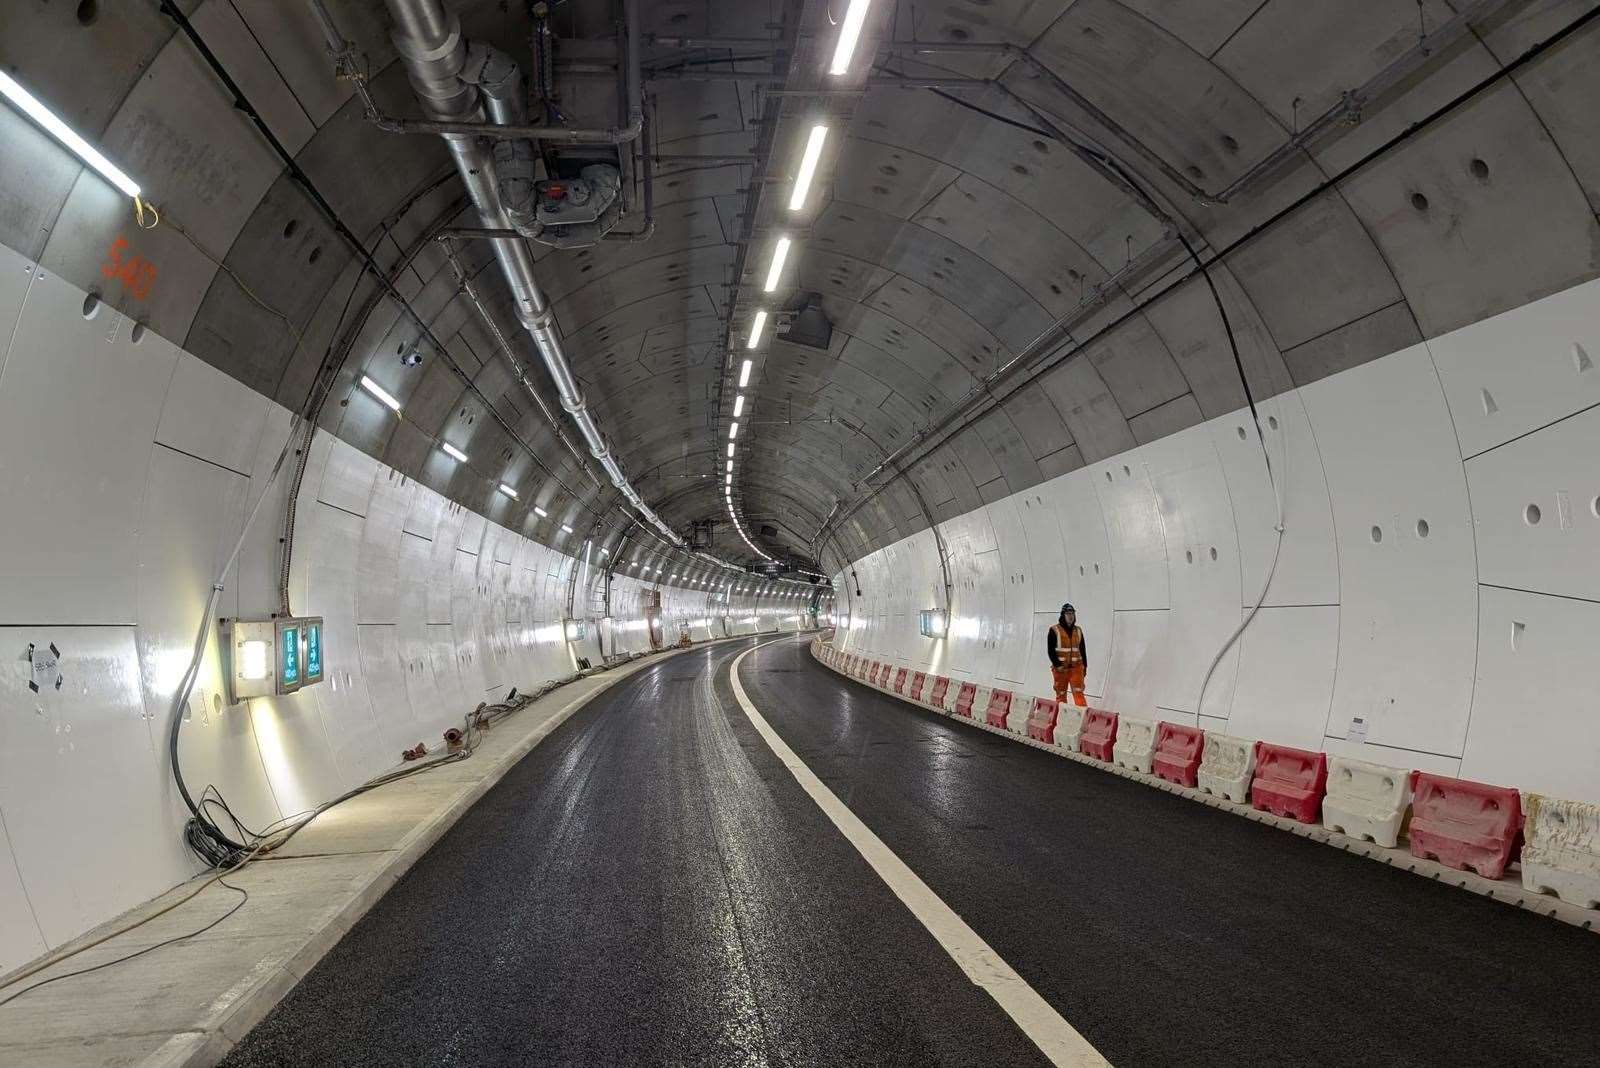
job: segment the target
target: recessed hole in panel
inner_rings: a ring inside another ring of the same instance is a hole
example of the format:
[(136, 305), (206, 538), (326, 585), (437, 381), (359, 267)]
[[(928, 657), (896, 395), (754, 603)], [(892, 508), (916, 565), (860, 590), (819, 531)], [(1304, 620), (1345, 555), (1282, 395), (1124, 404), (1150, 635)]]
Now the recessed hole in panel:
[(1419, 518), (1416, 523), (1416, 533), (1419, 538), (1428, 538), (1430, 531), (1430, 526), (1426, 519)]
[(1193, 554), (1192, 550), (1186, 550), (1186, 562), (1192, 564), (1193, 562)]
[(1241, 425), (1235, 429), (1240, 440), (1247, 440), (1248, 435), (1244, 427)]
[(91, 292), (86, 295), (82, 305), (82, 315), (86, 320), (93, 319), (98, 312), (101, 305), (101, 299), (98, 293)]
[(1383, 533), (1381, 527), (1377, 525), (1373, 525), (1370, 530), (1370, 535), (1371, 541), (1375, 544), (1381, 543), (1383, 537)]
[(1528, 526), (1533, 526), (1539, 524), (1542, 518), (1542, 509), (1535, 503), (1529, 503), (1524, 510), (1524, 520)]
[(1214, 546), (1209, 549), (1210, 560), (1217, 561), (1219, 557), (1217, 548)]

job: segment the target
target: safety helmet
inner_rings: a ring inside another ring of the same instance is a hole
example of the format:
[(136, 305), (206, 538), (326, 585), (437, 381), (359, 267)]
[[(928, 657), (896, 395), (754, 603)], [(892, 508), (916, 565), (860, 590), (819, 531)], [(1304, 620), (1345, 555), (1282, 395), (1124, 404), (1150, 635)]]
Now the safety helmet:
[(1069, 612), (1075, 613), (1075, 607), (1070, 603), (1064, 603), (1061, 607), (1060, 611), (1062, 615)]

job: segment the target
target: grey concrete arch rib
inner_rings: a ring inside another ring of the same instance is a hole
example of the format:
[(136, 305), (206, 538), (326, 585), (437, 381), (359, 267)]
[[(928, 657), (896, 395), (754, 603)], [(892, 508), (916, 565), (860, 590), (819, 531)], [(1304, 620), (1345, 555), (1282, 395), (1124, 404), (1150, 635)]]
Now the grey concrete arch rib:
[[(521, 116), (514, 94), (492, 95), (465, 77), (469, 48), (462, 36), (459, 19), (438, 0), (386, 0), (394, 23), (393, 40), (424, 111), (436, 120), (480, 122), (486, 109), (492, 122), (515, 124)], [(584, 399), (567, 358), (552, 307), (536, 280), (532, 256), (523, 240), (493, 239), (494, 252), (511, 292), (518, 319), (534, 341), (564, 407), (589, 450), (624, 498), (675, 546), (683, 540), (645, 502), (626, 477)], [(512, 225), (501, 197), (497, 157), (475, 136), (447, 132), (443, 137), (470, 198), (479, 211), (484, 228), (507, 229)], [(630, 69), (637, 66), (639, 55), (637, 0), (625, 3)], [(638, 75), (629, 73), (629, 116), (642, 116)], [(517, 80), (495, 62), (496, 81)]]

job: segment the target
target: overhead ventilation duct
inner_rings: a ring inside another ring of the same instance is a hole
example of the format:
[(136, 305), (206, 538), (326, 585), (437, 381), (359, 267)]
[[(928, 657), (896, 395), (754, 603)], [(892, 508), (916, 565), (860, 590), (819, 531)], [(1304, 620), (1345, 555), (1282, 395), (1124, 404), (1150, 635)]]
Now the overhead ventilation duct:
[[(461, 34), (459, 19), (437, 0), (386, 0), (394, 21), (393, 40), (422, 106), (431, 118), (448, 124), (481, 122), (485, 111), (494, 123), (514, 127), (526, 125), (520, 72), (513, 63), (486, 46), (468, 46)], [(499, 239), (492, 242), (502, 272), (510, 288), (517, 317), (532, 338), (556, 387), (563, 409), (568, 412), (591, 453), (625, 499), (675, 546), (682, 546), (682, 539), (650, 509), (627, 479), (585, 401), (567, 359), (553, 311), (535, 276), (532, 256), (523, 241)], [(471, 133), (442, 133), (462, 181), (486, 228), (505, 229), (513, 227), (502, 193), (519, 197), (529, 174), (521, 168), (516, 151), (495, 153)], [(629, 124), (643, 123), (638, 73), (639, 49), (637, 0), (627, 0)], [(507, 172), (503, 183), (498, 155), (506, 158)], [(497, 144), (524, 144), (514, 138)]]

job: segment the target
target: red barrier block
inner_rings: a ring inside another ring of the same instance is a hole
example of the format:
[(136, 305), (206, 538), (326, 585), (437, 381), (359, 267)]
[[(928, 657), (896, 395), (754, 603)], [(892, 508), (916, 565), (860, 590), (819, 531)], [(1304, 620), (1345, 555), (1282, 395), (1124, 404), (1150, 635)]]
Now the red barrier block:
[(1326, 754), (1258, 741), (1254, 745), (1256, 765), (1251, 785), (1251, 803), (1254, 808), (1306, 823), (1314, 823), (1318, 821), (1327, 778)]
[(1007, 727), (1013, 696), (1011, 691), (995, 689), (991, 691), (986, 709), (986, 725), (1003, 729)]
[(911, 687), (908, 695), (911, 700), (920, 702), (927, 677), (924, 672), (918, 671), (913, 674), (911, 683)]
[(893, 691), (897, 694), (903, 694), (908, 672), (906, 668), (902, 667), (897, 670), (894, 678)]
[(1033, 701), (1026, 728), (1026, 733), (1029, 738), (1049, 744), (1054, 744), (1054, 731), (1059, 714), (1059, 704), (1055, 700), (1035, 697)]
[(1198, 728), (1163, 722), (1158, 723), (1155, 748), (1152, 757), (1152, 771), (1158, 777), (1188, 787), (1195, 787), (1204, 744), (1204, 732)]
[(972, 718), (972, 706), (975, 700), (976, 684), (969, 682), (963, 682), (960, 687), (956, 701), (954, 711), (954, 715)]
[(1410, 853), (1420, 858), (1432, 859), (1457, 870), (1470, 869), (1487, 878), (1500, 879), (1511, 860), (1521, 854), (1523, 815), (1518, 790), (1412, 771), (1412, 819), (1408, 833)]
[(932, 690), (928, 699), (929, 704), (942, 708), (947, 696), (950, 679), (946, 677), (935, 676)]
[(874, 661), (871, 666), (869, 677), (869, 681), (871, 685), (876, 686), (880, 685), (880, 674), (886, 666), (880, 662)]
[(1105, 762), (1111, 762), (1117, 733), (1118, 715), (1114, 713), (1091, 707), (1085, 712), (1079, 742), (1080, 752)]

